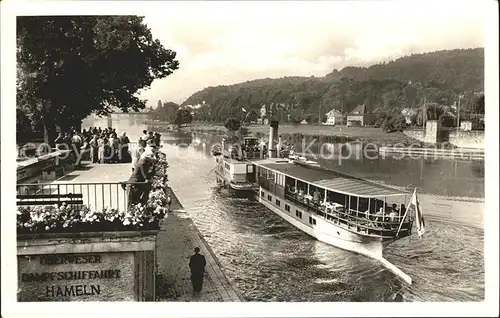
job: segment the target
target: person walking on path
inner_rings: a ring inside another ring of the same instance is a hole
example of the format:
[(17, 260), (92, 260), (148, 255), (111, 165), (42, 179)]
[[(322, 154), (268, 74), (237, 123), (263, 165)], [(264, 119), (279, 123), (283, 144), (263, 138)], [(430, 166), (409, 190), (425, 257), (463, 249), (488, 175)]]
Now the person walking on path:
[(199, 254), (200, 250), (198, 246), (194, 248), (195, 254), (190, 257), (189, 265), (191, 273), (191, 280), (194, 292), (198, 293), (202, 290), (204, 271), (205, 273), (206, 260), (203, 255)]

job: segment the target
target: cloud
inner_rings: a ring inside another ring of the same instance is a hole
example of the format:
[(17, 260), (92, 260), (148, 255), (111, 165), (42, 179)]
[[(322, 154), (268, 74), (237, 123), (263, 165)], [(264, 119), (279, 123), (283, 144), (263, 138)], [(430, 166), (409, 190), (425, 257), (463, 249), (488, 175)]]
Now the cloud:
[(339, 69), (351, 65), (368, 65), (410, 54), (443, 49), (467, 48), (484, 46), (482, 18), (483, 12), (480, 3), (469, 1), (421, 1), (417, 2), (401, 1), (290, 2), (177, 2), (165, 4), (146, 15), (145, 21), (151, 29), (154, 36), (166, 46), (177, 52), (180, 68), (169, 77), (154, 82), (149, 90), (141, 94), (154, 106), (158, 100), (181, 102), (195, 92), (208, 86), (225, 85), (265, 77), (300, 76), (324, 76), (335, 68)]

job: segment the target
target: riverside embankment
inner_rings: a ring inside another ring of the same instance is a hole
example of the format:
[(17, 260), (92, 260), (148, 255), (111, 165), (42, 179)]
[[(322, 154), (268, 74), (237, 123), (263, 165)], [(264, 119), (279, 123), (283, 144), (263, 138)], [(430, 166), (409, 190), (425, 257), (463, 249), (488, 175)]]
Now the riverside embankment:
[[(233, 302), (244, 301), (243, 296), (231, 285), (214, 253), (190, 217), (189, 212), (184, 209), (174, 191), (170, 188), (172, 202), (167, 220), (163, 221), (158, 239), (157, 247), (158, 267), (158, 279), (157, 294), (159, 294), (159, 301), (192, 301)], [(190, 255), (192, 255), (194, 247), (199, 247), (207, 262), (206, 271), (202, 292), (198, 295), (192, 294), (192, 289), (188, 264)]]
[[(367, 127), (347, 127), (320, 125), (298, 125), (285, 124), (279, 126), (279, 133), (285, 140), (294, 144), (302, 142), (309, 143), (313, 141), (320, 144), (325, 143), (358, 143), (371, 144), (377, 147), (408, 147), (408, 146), (421, 148), (430, 147), (435, 147), (436, 145), (427, 143), (410, 134), (399, 132), (385, 133), (381, 128)], [(171, 132), (175, 130), (188, 133), (198, 133), (216, 135), (223, 135), (227, 134), (227, 130), (222, 124), (200, 123), (194, 123), (179, 129), (165, 122), (152, 122), (147, 125), (154, 130), (167, 131)], [(243, 131), (250, 135), (265, 139), (269, 136), (269, 125), (253, 125), (243, 126)], [(441, 148), (448, 149), (457, 147), (447, 142), (437, 145)]]
[[(167, 218), (162, 221), (157, 240), (157, 262), (156, 301), (212, 301), (216, 302), (229, 301), (245, 301), (240, 293), (230, 284), (223, 271), (222, 267), (209, 246), (189, 216), (188, 211), (184, 210), (175, 193), (169, 189), (173, 199)], [(92, 164), (86, 163), (80, 168), (75, 170), (52, 182), (52, 184), (68, 185), (71, 189), (73, 184), (112, 183), (122, 182), (127, 179), (130, 173), (130, 164)], [(190, 256), (196, 246), (201, 248), (201, 253), (205, 255), (207, 261), (205, 281), (202, 292), (198, 295), (193, 295), (190, 279), (190, 273), (188, 265)], [(124, 201), (123, 193), (118, 191), (103, 191), (95, 191), (95, 202), (106, 200), (113, 202)], [(84, 195), (84, 200), (90, 196)]]

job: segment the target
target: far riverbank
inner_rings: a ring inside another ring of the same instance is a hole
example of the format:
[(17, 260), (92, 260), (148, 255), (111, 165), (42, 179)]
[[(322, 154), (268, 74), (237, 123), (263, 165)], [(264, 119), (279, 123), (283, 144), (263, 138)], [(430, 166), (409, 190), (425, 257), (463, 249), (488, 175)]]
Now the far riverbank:
[[(430, 146), (435, 147), (435, 145), (430, 145), (406, 135), (402, 132), (385, 133), (381, 128), (367, 127), (348, 127), (317, 125), (297, 124), (299, 125), (284, 124), (279, 126), (279, 134), (287, 136), (288, 139), (294, 142), (300, 141), (303, 138), (310, 140), (316, 139), (320, 142), (335, 143), (354, 143), (358, 142), (367, 143), (371, 143), (383, 146), (396, 146), (406, 147), (411, 145), (414, 147), (423, 147)], [(222, 124), (200, 123), (192, 123), (191, 125), (180, 128), (180, 131), (191, 133), (205, 133), (221, 135), (226, 134), (227, 130)], [(243, 127), (247, 129), (249, 134), (264, 139), (269, 136), (269, 125), (262, 125), (252, 124)], [(161, 130), (170, 131), (174, 130), (173, 125), (166, 122), (151, 122), (147, 124), (157, 130)], [(444, 148), (453, 148), (447, 142), (439, 145)]]

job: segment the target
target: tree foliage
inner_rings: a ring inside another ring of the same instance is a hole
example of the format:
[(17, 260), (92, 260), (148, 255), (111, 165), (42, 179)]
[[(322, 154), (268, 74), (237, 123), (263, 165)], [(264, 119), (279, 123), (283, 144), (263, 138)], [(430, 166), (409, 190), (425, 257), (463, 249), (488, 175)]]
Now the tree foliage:
[(193, 121), (193, 117), (191, 113), (191, 110), (187, 108), (183, 108), (178, 110), (175, 118), (173, 122), (175, 124), (179, 127), (190, 123)]
[(456, 117), (452, 114), (448, 112), (444, 112), (444, 113), (440, 115), (439, 120), (442, 127), (456, 127), (457, 121)]
[(385, 118), (382, 124), (382, 129), (386, 132), (390, 132), (403, 131), (406, 126), (406, 119), (403, 115), (399, 114), (401, 115), (390, 115), (386, 117)]
[(233, 132), (239, 130), (241, 126), (241, 122), (234, 118), (228, 118), (225, 123), (224, 126), (228, 130)]
[(484, 94), (480, 94), (479, 96), (475, 97), (473, 104), (473, 111), (478, 114), (485, 114), (485, 98)]
[(164, 78), (176, 70), (180, 64), (175, 59), (176, 53), (163, 47), (161, 43), (153, 38), (150, 30), (143, 22), (143, 18), (136, 16), (30, 16), (17, 18), (17, 63), (18, 71), (17, 94), (17, 108), (25, 113), (31, 118), (43, 118), (45, 126), (58, 125), (64, 127), (78, 123), (92, 112), (101, 115), (107, 114), (117, 108), (125, 112), (132, 110), (137, 111), (145, 107), (145, 102), (136, 95), (141, 89), (148, 88), (154, 79)]
[(180, 106), (177, 104), (173, 102), (164, 102), (158, 101), (158, 105), (156, 109), (155, 109), (149, 114), (152, 119), (155, 119), (163, 121), (173, 122), (175, 119), (179, 110)]
[(208, 87), (191, 95), (182, 105), (197, 104), (205, 100), (211, 113), (206, 119), (214, 121), (223, 121), (229, 117), (236, 117), (242, 106), (249, 111), (254, 110), (259, 114), (262, 106), (276, 105), (276, 118), (283, 122), (299, 122), (310, 114), (323, 115), (334, 108), (345, 114), (351, 111), (359, 104), (365, 104), (367, 113), (374, 113), (378, 109), (383, 109), (390, 113), (400, 113), (403, 108), (419, 108), (424, 102), (450, 105), (457, 100), (460, 93), (467, 95), (462, 101), (464, 108), (472, 108), (472, 99), (467, 97), (484, 90), (484, 49), (442, 51), (407, 56), (391, 62), (367, 67), (346, 67), (340, 71), (336, 70), (324, 77), (287, 77), (275, 79), (265, 78), (227, 86)]
[(249, 111), (245, 117), (245, 121), (248, 122), (255, 122), (257, 120), (258, 116), (257, 111), (253, 109)]

